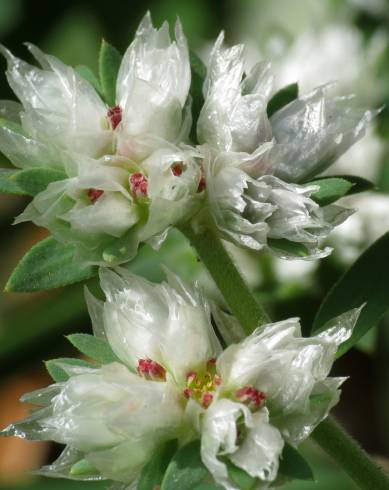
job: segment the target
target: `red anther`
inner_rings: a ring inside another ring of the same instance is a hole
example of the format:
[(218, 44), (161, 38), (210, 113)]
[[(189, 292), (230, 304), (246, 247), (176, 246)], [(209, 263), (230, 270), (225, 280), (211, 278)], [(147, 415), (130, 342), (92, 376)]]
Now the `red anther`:
[(214, 377), (214, 383), (216, 386), (220, 386), (222, 384), (222, 380), (220, 376), (216, 375)]
[(115, 106), (111, 108), (110, 107), (107, 113), (107, 116), (111, 124), (112, 129), (115, 130), (116, 128), (120, 123), (122, 119), (122, 110), (120, 106)]
[(166, 370), (157, 362), (150, 359), (138, 359), (138, 366), (137, 370), (139, 375), (147, 379), (156, 380), (166, 380)]
[(251, 402), (254, 406), (254, 408), (258, 408), (266, 398), (266, 394), (262, 391), (258, 390), (252, 386), (246, 386), (236, 391), (236, 398), (240, 400), (241, 402), (250, 404)]
[(130, 184), (130, 188), (133, 195), (138, 198), (143, 198), (147, 197), (148, 187), (148, 181), (144, 174), (140, 173), (141, 172), (136, 172), (131, 175), (129, 180)]
[(216, 360), (217, 362), (216, 358), (210, 358), (207, 362), (207, 367), (215, 366), (216, 364)]
[(213, 394), (209, 392), (205, 392), (202, 398), (202, 404), (204, 408), (208, 408), (212, 402), (213, 400)]
[(184, 167), (182, 162), (175, 162), (171, 167), (172, 172), (174, 176), (178, 176), (177, 177), (182, 175)]
[(93, 203), (99, 199), (104, 192), (105, 191), (101, 190), (92, 188), (88, 190), (87, 194), (92, 203)]
[(183, 391), (183, 393), (185, 397), (185, 398), (189, 399), (192, 395), (193, 394), (193, 390), (189, 388), (185, 388)]

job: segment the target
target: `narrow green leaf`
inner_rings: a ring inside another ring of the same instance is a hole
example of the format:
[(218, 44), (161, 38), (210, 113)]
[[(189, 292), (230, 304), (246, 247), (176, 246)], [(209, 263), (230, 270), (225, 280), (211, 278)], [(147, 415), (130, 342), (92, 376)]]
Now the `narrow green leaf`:
[(203, 464), (200, 455), (200, 441), (196, 440), (180, 448), (173, 457), (166, 470), (161, 486), (161, 490), (191, 490), (202, 483), (210, 474)]
[(320, 187), (318, 191), (314, 193), (310, 196), (315, 202), (321, 206), (325, 206), (330, 204), (336, 201), (342, 197), (348, 194), (353, 186), (352, 183), (342, 178), (328, 177), (329, 178), (315, 180), (308, 183), (305, 185), (316, 185)]
[(328, 293), (317, 314), (312, 327), (312, 334), (317, 334), (325, 328), (325, 324), (331, 319), (351, 309), (359, 307), (365, 303), (350, 339), (339, 347), (338, 356), (342, 355), (346, 352), (371, 328), (377, 325), (383, 315), (389, 309), (389, 231), (371, 245), (344, 274)]
[(11, 194), (24, 195), (28, 194), (18, 185), (14, 179), (15, 175), (16, 175), (21, 171), (14, 169), (8, 169), (0, 168), (0, 192), (3, 193)]
[(53, 359), (45, 362), (46, 369), (52, 378), (55, 382), (63, 382), (70, 378), (66, 371), (59, 365), (63, 364), (67, 364), (72, 366), (91, 367), (97, 367), (82, 359), (72, 358), (56, 358), (58, 359)]
[(268, 246), (275, 249), (288, 254), (299, 257), (305, 257), (309, 255), (309, 252), (306, 246), (298, 242), (293, 242), (286, 239), (274, 239), (270, 238), (268, 241)]
[(88, 66), (84, 65), (78, 65), (75, 69), (76, 71), (80, 76), (91, 84), (99, 94), (102, 94), (102, 91), (100, 83), (98, 79), (91, 69)]
[(86, 267), (81, 267), (74, 259), (74, 246), (67, 244), (63, 244), (57, 241), (53, 237), (49, 237), (35, 244), (21, 260), (14, 270), (5, 287), (6, 292), (30, 292), (46, 290), (60, 287), (82, 281), (88, 279), (97, 273), (97, 267), (90, 266)]
[(316, 177), (314, 181), (318, 181), (330, 178), (342, 179), (347, 181), (353, 185), (348, 193), (348, 195), (364, 192), (375, 189), (375, 184), (368, 180), (364, 178), (358, 176), (352, 175), (333, 175), (326, 177)]
[(198, 56), (192, 50), (190, 53), (191, 75), (191, 81), (190, 94), (192, 98), (192, 123), (191, 138), (193, 142), (197, 142), (196, 128), (199, 115), (204, 102), (203, 92), (202, 91), (203, 85), (206, 75), (206, 68), (204, 64)]
[(42, 167), (36, 167), (34, 168), (21, 170), (15, 173), (10, 179), (15, 182), (18, 187), (26, 194), (34, 196), (46, 189), (51, 182), (62, 180), (66, 178), (66, 175), (63, 171), (55, 169)]
[(158, 487), (161, 483), (167, 467), (172, 457), (177, 449), (177, 440), (172, 440), (167, 442), (157, 449), (149, 462), (143, 469), (137, 486), (137, 490), (153, 490)]
[(75, 347), (82, 353), (98, 362), (102, 364), (107, 364), (113, 362), (119, 361), (118, 357), (114, 353), (108, 343), (102, 339), (96, 337), (92, 335), (88, 334), (78, 333), (80, 334), (72, 334), (66, 337), (72, 344)]
[(114, 106), (116, 103), (116, 81), (122, 58), (122, 57), (118, 50), (108, 43), (103, 38), (99, 55), (99, 75), (102, 92), (109, 106)]
[(294, 100), (298, 98), (298, 94), (299, 92), (297, 83), (293, 83), (284, 87), (275, 93), (268, 103), (267, 108), (267, 113), (269, 118), (276, 112)]
[(280, 474), (289, 478), (304, 480), (309, 480), (314, 481), (314, 476), (312, 470), (310, 466), (303, 456), (294, 448), (290, 445), (286, 443), (283, 450), (280, 462), (279, 470), (279, 474)]

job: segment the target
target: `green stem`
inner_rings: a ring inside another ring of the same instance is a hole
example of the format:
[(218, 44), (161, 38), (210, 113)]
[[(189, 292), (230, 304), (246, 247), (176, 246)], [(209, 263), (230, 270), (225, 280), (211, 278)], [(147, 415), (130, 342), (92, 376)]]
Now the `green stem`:
[[(212, 276), (234, 315), (240, 322), (247, 334), (251, 333), (257, 326), (269, 322), (269, 318), (255, 298), (238, 271), (231, 258), (225, 249), (221, 241), (213, 230), (207, 230), (201, 234), (196, 234), (190, 227), (186, 227), (181, 230), (187, 237)], [(315, 430), (312, 435), (313, 439), (332, 457), (336, 460), (349, 475), (362, 489), (371, 490), (389, 490), (389, 477), (378, 467), (364, 450), (331, 418), (327, 418)]]
[(201, 260), (207, 268), (234, 315), (239, 321), (248, 336), (259, 326), (269, 322), (268, 316), (251, 292), (249, 288), (236, 267), (221, 241), (213, 230), (207, 229), (203, 234), (196, 234), (189, 226), (181, 229), (197, 252)]
[(332, 417), (328, 417), (313, 432), (312, 437), (348, 474), (357, 484), (360, 488), (368, 490), (389, 490), (389, 477), (369, 456), (359, 445)]

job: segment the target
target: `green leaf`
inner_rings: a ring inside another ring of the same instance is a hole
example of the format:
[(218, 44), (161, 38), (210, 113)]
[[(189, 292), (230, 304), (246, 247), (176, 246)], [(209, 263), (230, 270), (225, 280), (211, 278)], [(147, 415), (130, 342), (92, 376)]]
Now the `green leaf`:
[(88, 334), (78, 333), (80, 334), (72, 334), (66, 337), (72, 344), (75, 347), (82, 353), (98, 362), (102, 364), (107, 364), (113, 362), (119, 361), (118, 357), (115, 355), (110, 346), (105, 340), (96, 337), (92, 335)]
[(330, 204), (336, 201), (342, 197), (348, 194), (354, 184), (344, 179), (340, 178), (329, 177), (329, 178), (315, 180), (308, 183), (305, 185), (316, 185), (320, 187), (318, 191), (314, 193), (310, 196), (315, 202), (321, 206), (325, 206)]
[(66, 175), (63, 171), (55, 169), (42, 167), (37, 167), (35, 168), (21, 170), (15, 173), (10, 179), (13, 180), (24, 193), (33, 196), (45, 190), (50, 183), (53, 182), (65, 179)]
[(288, 255), (292, 255), (298, 257), (305, 257), (309, 255), (309, 251), (306, 246), (298, 242), (293, 242), (286, 239), (276, 239), (268, 238), (268, 246), (275, 249), (279, 250), (281, 252), (287, 253)]
[(108, 43), (103, 38), (99, 55), (99, 75), (102, 92), (109, 106), (115, 106), (116, 102), (116, 81), (122, 58), (122, 57), (118, 50)]
[(82, 267), (74, 260), (74, 249), (73, 245), (63, 244), (57, 241), (52, 237), (48, 237), (32, 247), (21, 260), (14, 270), (5, 287), (6, 292), (30, 292), (46, 290), (60, 287), (82, 281), (88, 279), (97, 274), (97, 267), (92, 266)]
[(312, 470), (310, 466), (303, 456), (297, 450), (290, 445), (286, 443), (283, 450), (280, 462), (279, 470), (279, 474), (290, 478), (302, 480), (309, 480), (314, 481), (314, 476)]
[(14, 194), (23, 195), (29, 194), (23, 190), (16, 182), (14, 178), (20, 170), (10, 169), (6, 169), (2, 168), (0, 171), (0, 193)]
[(202, 483), (209, 475), (209, 473), (202, 462), (200, 454), (200, 440), (195, 440), (179, 449), (173, 457), (166, 470), (161, 486), (161, 490), (191, 490)]
[(364, 252), (331, 289), (322, 304), (315, 318), (312, 329), (312, 335), (316, 334), (325, 329), (325, 324), (331, 319), (349, 310), (359, 307), (365, 303), (354, 329), (351, 338), (342, 344), (338, 350), (338, 357), (346, 352), (371, 328), (377, 325), (383, 315), (389, 309), (389, 232), (380, 238)]
[(293, 83), (284, 87), (274, 94), (268, 103), (267, 108), (267, 113), (269, 118), (275, 113), (291, 102), (298, 98), (298, 94), (299, 92), (297, 83)]
[(192, 120), (191, 138), (193, 142), (197, 142), (196, 128), (199, 115), (204, 102), (203, 92), (202, 91), (203, 85), (206, 75), (206, 68), (204, 64), (198, 56), (194, 52), (190, 51), (191, 77), (191, 81), (190, 94), (192, 98)]
[(53, 359), (45, 362), (46, 369), (52, 378), (55, 382), (63, 382), (69, 380), (69, 376), (66, 372), (59, 364), (67, 364), (72, 366), (91, 367), (97, 367), (92, 364), (82, 359), (72, 358), (56, 358), (58, 359)]
[(91, 84), (99, 94), (102, 94), (102, 91), (100, 83), (98, 79), (91, 69), (88, 66), (84, 65), (78, 65), (75, 69), (78, 74), (85, 80)]
[(144, 467), (141, 473), (139, 481), (137, 486), (137, 490), (153, 490), (161, 484), (167, 467), (172, 457), (177, 449), (177, 440), (172, 440), (167, 442), (157, 449), (153, 455), (152, 459)]
[(227, 466), (229, 476), (233, 482), (237, 485), (239, 489), (244, 490), (253, 490), (257, 487), (258, 483), (258, 479), (252, 477), (243, 470), (234, 465), (230, 461), (226, 460), (225, 462)]
[(331, 203), (344, 196), (363, 192), (374, 189), (374, 184), (367, 180), (357, 176), (345, 175), (341, 175), (337, 176), (320, 177), (305, 184), (308, 185), (315, 184), (320, 186), (320, 190), (316, 193), (312, 194), (311, 198), (317, 202), (321, 207)]

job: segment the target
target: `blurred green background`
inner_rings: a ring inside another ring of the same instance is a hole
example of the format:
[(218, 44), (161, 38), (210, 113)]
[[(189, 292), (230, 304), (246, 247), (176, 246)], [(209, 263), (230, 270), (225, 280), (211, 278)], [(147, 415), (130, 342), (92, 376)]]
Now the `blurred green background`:
[[(0, 41), (16, 55), (31, 61), (22, 42), (29, 41), (71, 65), (87, 64), (96, 72), (99, 47), (102, 36), (123, 52), (128, 45), (141, 18), (149, 8), (157, 25), (166, 19), (172, 22), (179, 16), (191, 46), (201, 57), (206, 57), (212, 43), (221, 29), (225, 29), (228, 42), (247, 41), (249, 61), (265, 57), (274, 59), (275, 72), (280, 71), (279, 84), (301, 78), (303, 89), (336, 79), (340, 82), (335, 90), (355, 92), (363, 103), (371, 107), (381, 107), (389, 98), (389, 4), (384, 0), (359, 1), (311, 0), (245, 0), (237, 1), (185, 0), (124, 1), (82, 0), (0, 0)], [(388, 111), (383, 109), (369, 135), (343, 158), (335, 173), (361, 174), (373, 180), (377, 187), (376, 192), (351, 203), (361, 211), (346, 228), (336, 233), (330, 243), (340, 249), (332, 256), (318, 263), (284, 263), (265, 256), (259, 258), (231, 248), (237, 263), (250, 284), (265, 303), (274, 320), (293, 315), (301, 316), (304, 327), (309, 325), (323, 297), (337, 278), (373, 240), (389, 229)], [(17, 401), (21, 393), (46, 385), (49, 381), (41, 359), (76, 355), (64, 337), (66, 333), (89, 330), (90, 326), (82, 295), (82, 286), (76, 285), (63, 290), (36, 294), (2, 294), (0, 301), (0, 427), (26, 414), (26, 408)], [(385, 320), (335, 365), (334, 373), (352, 377), (344, 386), (342, 399), (335, 412), (347, 428), (385, 467), (389, 467), (389, 321)], [(0, 489), (90, 489), (105, 488), (103, 484), (38, 479), (29, 472), (54, 459), (60, 450), (56, 445), (45, 443), (32, 443), (11, 438), (0, 440)], [(183, 237), (177, 232), (171, 232), (159, 255), (145, 246), (129, 269), (156, 281), (163, 279), (159, 264), (164, 263), (190, 281), (198, 280), (211, 295), (221, 301), (210, 279)], [(29, 224), (11, 226), (14, 217), (23, 209), (27, 200), (18, 196), (0, 195), (1, 260), (0, 285), (4, 285), (10, 272), (32, 244), (44, 237), (46, 232)], [(309, 441), (302, 449), (315, 470), (316, 483), (293, 482), (288, 489), (354, 489), (353, 483)], [(0, 99), (14, 99), (4, 75), (5, 62), (1, 60)], [(10, 164), (2, 157), (0, 165), (5, 167)]]

